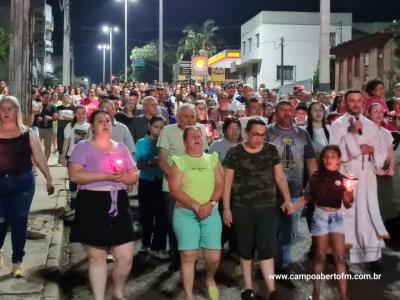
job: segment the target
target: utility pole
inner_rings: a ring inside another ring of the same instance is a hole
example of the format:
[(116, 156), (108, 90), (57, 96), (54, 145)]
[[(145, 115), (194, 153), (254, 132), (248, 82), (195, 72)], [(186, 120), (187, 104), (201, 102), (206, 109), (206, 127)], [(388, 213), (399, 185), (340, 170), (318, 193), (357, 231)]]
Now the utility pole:
[(284, 76), (283, 78), (284, 72), (284, 39), (285, 38), (281, 37), (281, 43), (280, 41), (281, 51), (281, 67), (280, 72), (281, 82), (281, 86), (285, 85), (284, 84)]
[(32, 21), (31, 1), (21, 0), (11, 0), (10, 17), (10, 45), (9, 68), (10, 94), (16, 97), (20, 102), (21, 108), (25, 121), (29, 121), (27, 117), (31, 115), (31, 109), (32, 65), (31, 63), (32, 59)]
[(125, 25), (124, 32), (125, 37), (124, 42), (125, 51), (124, 58), (124, 80), (126, 84), (128, 82), (127, 67), (127, 53), (128, 49), (127, 42), (127, 32), (128, 14), (127, 12), (128, 8), (128, 0), (125, 0), (124, 7), (124, 16), (125, 22), (124, 27)]
[(67, 86), (71, 84), (71, 56), (70, 37), (71, 33), (70, 20), (70, 0), (64, 0), (62, 8), (64, 17), (64, 25), (63, 48), (63, 72), (62, 81), (64, 86)]
[(319, 66), (320, 75), (319, 82), (319, 91), (329, 91), (330, 87), (330, 47), (329, 43), (330, 37), (330, 0), (320, 0), (320, 33)]
[(163, 82), (163, 0), (159, 0), (159, 83)]

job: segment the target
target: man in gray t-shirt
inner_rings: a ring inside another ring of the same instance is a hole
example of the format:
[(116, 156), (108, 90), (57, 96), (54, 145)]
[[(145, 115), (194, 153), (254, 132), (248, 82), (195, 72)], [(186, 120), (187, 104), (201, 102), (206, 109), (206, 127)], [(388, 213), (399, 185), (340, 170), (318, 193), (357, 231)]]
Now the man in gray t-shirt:
[[(267, 140), (275, 145), (281, 157), (289, 187), (292, 203), (296, 203), (302, 195), (305, 171), (305, 164), (309, 175), (313, 174), (317, 169), (316, 155), (309, 135), (304, 129), (294, 125), (294, 109), (289, 101), (279, 101), (276, 107), (276, 123), (269, 125), (267, 132)], [(298, 224), (300, 216), (300, 212), (290, 215), (280, 214), (281, 220), (278, 230), (278, 237), (279, 249), (276, 261), (277, 268), (284, 269), (291, 261), (290, 253), (293, 235), (296, 235), (298, 231)], [(278, 193), (278, 199), (280, 198)]]

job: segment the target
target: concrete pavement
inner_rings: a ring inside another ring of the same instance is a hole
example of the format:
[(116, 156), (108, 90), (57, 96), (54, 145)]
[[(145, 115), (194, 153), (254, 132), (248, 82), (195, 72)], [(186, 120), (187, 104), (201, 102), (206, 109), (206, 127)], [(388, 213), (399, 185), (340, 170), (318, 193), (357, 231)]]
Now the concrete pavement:
[(28, 239), (25, 248), (24, 268), (27, 274), (25, 278), (15, 279), (11, 277), (10, 272), (12, 266), (11, 261), (11, 237), (9, 232), (7, 236), (4, 247), (4, 265), (0, 272), (0, 299), (11, 300), (22, 299), (37, 300), (42, 299), (51, 300), (60, 299), (60, 291), (58, 283), (64, 226), (63, 222), (59, 217), (65, 209), (66, 205), (66, 195), (67, 191), (65, 187), (66, 169), (57, 164), (57, 157), (52, 154), (49, 160), (50, 171), (52, 175), (55, 188), (55, 193), (49, 197), (47, 194), (45, 180), (41, 173), (36, 177), (36, 189), (30, 212), (28, 224), (28, 229), (42, 234), (44, 238), (36, 239)]

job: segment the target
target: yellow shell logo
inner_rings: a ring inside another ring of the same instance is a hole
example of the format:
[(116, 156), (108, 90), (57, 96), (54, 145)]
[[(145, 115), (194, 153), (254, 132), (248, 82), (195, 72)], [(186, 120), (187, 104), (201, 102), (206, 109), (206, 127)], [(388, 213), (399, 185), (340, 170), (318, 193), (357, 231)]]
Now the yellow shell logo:
[(198, 69), (204, 69), (206, 66), (206, 62), (204, 58), (200, 57), (198, 58), (194, 61), (195, 68), (196, 67)]

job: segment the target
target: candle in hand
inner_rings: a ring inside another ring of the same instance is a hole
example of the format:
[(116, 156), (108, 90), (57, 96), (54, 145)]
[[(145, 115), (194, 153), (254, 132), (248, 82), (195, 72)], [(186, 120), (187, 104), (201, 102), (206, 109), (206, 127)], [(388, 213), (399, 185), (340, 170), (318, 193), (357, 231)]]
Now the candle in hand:
[(114, 162), (113, 171), (116, 172), (121, 172), (123, 169), (123, 160), (119, 159), (116, 159)]

